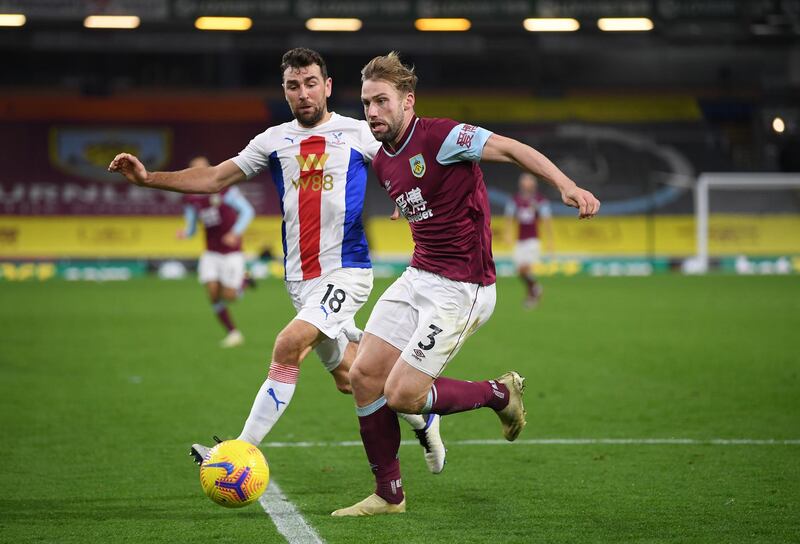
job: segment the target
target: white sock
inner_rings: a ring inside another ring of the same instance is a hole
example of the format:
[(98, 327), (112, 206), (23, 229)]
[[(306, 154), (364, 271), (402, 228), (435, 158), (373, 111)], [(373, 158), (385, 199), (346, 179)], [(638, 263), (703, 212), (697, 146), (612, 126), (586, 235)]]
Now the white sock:
[(427, 417), (422, 415), (416, 414), (409, 414), (397, 413), (398, 416), (406, 421), (410, 424), (413, 429), (418, 430), (423, 429), (426, 424)]
[(243, 440), (254, 445), (258, 446), (285, 411), (294, 393), (299, 372), (299, 367), (281, 364), (273, 362), (270, 366), (268, 378), (263, 384), (257, 394), (252, 407), (243, 429), (238, 439)]

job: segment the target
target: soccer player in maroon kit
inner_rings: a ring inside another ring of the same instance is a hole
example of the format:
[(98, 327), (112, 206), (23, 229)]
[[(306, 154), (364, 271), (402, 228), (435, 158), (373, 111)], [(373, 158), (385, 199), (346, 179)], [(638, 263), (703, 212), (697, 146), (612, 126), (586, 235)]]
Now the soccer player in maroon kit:
[(578, 209), (581, 219), (595, 216), (601, 204), (591, 193), (580, 188), (544, 156), (523, 143), (491, 133), (482, 128), (446, 119), (418, 118), (414, 113), (416, 76), (413, 70), (403, 65), (395, 52), (372, 59), (362, 70), (362, 101), (371, 132), (383, 145), (372, 163), (380, 182), (410, 224), (415, 247), (410, 267), (378, 300), (369, 319), (359, 350), (349, 373), (365, 451), (377, 483), (375, 493), (352, 506), (334, 511), (333, 516), (356, 516), (405, 512), (406, 505), (398, 456), (400, 434), (396, 412), (450, 414), (486, 407), (493, 409), (499, 417), (506, 440), (514, 441), (526, 423), (522, 395), (525, 380), (513, 370), (494, 380), (469, 382), (439, 376), (466, 339), (490, 318), (495, 302), (495, 271), (491, 248), (490, 211), (479, 160), (513, 163), (547, 181), (560, 191), (564, 203)]
[[(242, 250), (242, 235), (253, 219), (255, 214), (252, 206), (237, 187), (229, 187), (216, 194), (185, 194), (183, 198), (185, 213), (186, 227), (177, 234), (179, 239), (189, 238), (195, 234), (198, 220), (205, 226), (206, 249), (200, 258), (198, 266), (199, 281), (205, 285), (215, 314), (227, 332), (227, 336), (219, 343), (223, 347), (233, 347), (243, 344), (244, 337), (234, 324), (227, 306), (238, 298), (246, 280), (245, 260)], [(195, 157), (189, 164), (189, 168), (208, 167), (210, 162), (204, 157)]]
[(548, 253), (552, 254), (553, 242), (550, 203), (537, 189), (537, 179), (529, 173), (525, 172), (519, 176), (519, 190), (511, 199), (506, 207), (505, 213), (508, 223), (506, 231), (510, 243), (513, 226), (513, 219), (517, 219), (517, 239), (514, 245), (513, 260), (520, 278), (526, 287), (525, 307), (532, 308), (537, 304), (542, 293), (542, 287), (532, 272), (532, 265), (539, 261), (541, 253), (540, 230), (547, 230)]

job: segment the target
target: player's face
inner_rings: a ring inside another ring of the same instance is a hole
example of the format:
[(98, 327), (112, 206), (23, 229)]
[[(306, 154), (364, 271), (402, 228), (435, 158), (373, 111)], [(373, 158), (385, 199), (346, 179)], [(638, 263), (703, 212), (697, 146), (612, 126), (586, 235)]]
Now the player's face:
[(192, 159), (189, 163), (189, 167), (193, 168), (198, 167), (206, 167), (211, 166), (207, 158), (202, 156), (199, 156)]
[(302, 126), (310, 128), (320, 124), (324, 119), (327, 113), (327, 98), (331, 95), (332, 83), (331, 78), (323, 79), (320, 68), (316, 63), (306, 67), (296, 68), (289, 67), (283, 73), (283, 86), (286, 99), (294, 116)]
[(531, 195), (535, 193), (537, 186), (537, 182), (535, 177), (529, 174), (523, 174), (519, 179), (519, 189), (522, 193)]
[(413, 104), (413, 93), (400, 93), (392, 84), (382, 80), (368, 80), (363, 82), (361, 96), (366, 119), (373, 135), (377, 140), (382, 142), (393, 143), (401, 136), (400, 132), (404, 126), (405, 117)]

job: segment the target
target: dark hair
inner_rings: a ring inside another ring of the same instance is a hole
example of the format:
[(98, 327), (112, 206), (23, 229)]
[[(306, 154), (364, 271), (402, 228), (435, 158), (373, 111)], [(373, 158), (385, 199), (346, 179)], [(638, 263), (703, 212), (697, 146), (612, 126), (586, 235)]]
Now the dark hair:
[(289, 68), (296, 69), (307, 67), (316, 64), (320, 67), (321, 74), (325, 81), (328, 77), (326, 63), (319, 53), (311, 49), (299, 47), (289, 50), (283, 55), (281, 63), (281, 75)]

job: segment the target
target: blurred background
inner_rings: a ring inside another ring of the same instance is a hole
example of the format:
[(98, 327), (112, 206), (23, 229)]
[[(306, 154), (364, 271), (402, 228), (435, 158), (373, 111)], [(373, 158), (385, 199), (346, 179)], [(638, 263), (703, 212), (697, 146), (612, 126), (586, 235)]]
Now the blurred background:
[[(590, 222), (576, 222), (570, 209), (554, 206), (554, 254), (537, 266), (537, 274), (645, 275), (664, 272), (798, 273), (800, 261), (800, 0), (503, 0), (462, 2), (419, 0), (288, 1), (140, 0), (0, 0), (0, 277), (9, 280), (68, 279), (123, 279), (164, 269), (163, 264), (178, 261), (191, 270), (202, 249), (202, 235), (189, 242), (176, 240), (175, 233), (182, 225), (180, 195), (131, 187), (105, 170), (112, 157), (123, 150), (137, 154), (151, 170), (180, 170), (196, 155), (207, 155), (214, 164), (236, 155), (258, 132), (292, 118), (281, 91), (280, 57), (289, 47), (316, 48), (326, 58), (335, 87), (329, 108), (360, 119), (360, 68), (373, 56), (397, 49), (419, 74), (417, 113), (424, 116), (449, 117), (520, 139), (545, 152), (563, 171), (602, 199), (601, 216)], [(267, 172), (241, 186), (258, 213), (244, 240), (255, 275), (282, 275), (279, 205)], [(392, 275), (403, 268), (412, 249), (408, 226), (387, 220), (393, 206), (372, 178), (364, 214), (378, 274)], [(516, 168), (487, 164), (483, 166), (492, 202), (498, 272), (513, 275), (501, 214), (518, 181)], [(706, 221), (702, 207), (704, 180), (712, 179)]]

